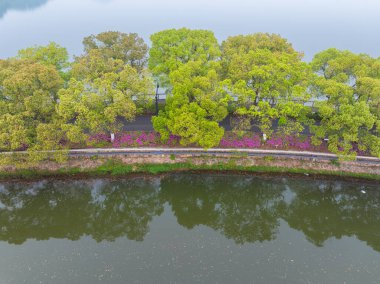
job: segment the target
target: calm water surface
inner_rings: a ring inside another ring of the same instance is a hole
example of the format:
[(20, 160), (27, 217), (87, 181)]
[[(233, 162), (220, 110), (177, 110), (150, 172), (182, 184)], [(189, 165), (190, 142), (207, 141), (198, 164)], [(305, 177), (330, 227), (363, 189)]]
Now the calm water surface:
[(114, 180), (43, 181), (30, 183), (0, 183), (0, 283), (195, 283), (378, 283), (380, 278), (380, 188), (374, 184), (363, 185), (339, 181), (305, 180), (286, 178), (273, 178), (215, 175), (173, 174), (168, 176), (146, 178), (142, 177)]
[(309, 61), (316, 52), (332, 47), (367, 53), (376, 57), (380, 56), (380, 1), (376, 0), (237, 0), (159, 0), (12, 0), (0, 0), (0, 58), (14, 56), (19, 49), (38, 44), (46, 44), (50, 41), (55, 41), (68, 48), (71, 54), (79, 55), (82, 50), (81, 42), (84, 36), (108, 30), (116, 30), (126, 32), (137, 32), (148, 41), (149, 35), (162, 29), (183, 27), (209, 29), (214, 31), (219, 40), (223, 40), (230, 35), (263, 32), (278, 33), (290, 40), (298, 50), (305, 52), (305, 59)]

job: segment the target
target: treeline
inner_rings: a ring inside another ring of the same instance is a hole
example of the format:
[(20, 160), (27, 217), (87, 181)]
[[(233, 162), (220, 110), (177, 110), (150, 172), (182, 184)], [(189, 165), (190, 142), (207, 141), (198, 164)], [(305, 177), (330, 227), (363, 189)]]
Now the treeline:
[[(255, 125), (266, 136), (298, 136), (307, 127), (316, 146), (327, 138), (329, 151), (345, 156), (352, 156), (360, 149), (380, 158), (380, 58), (375, 59), (365, 54), (356, 54), (331, 48), (316, 54), (310, 64), (302, 61), (303, 54), (295, 50), (287, 40), (278, 35), (259, 33), (248, 35), (231, 36), (220, 44), (211, 31), (181, 28), (162, 31), (151, 35), (151, 48), (135, 33), (106, 32), (87, 37), (83, 40), (84, 52), (70, 63), (67, 49), (54, 43), (20, 50), (15, 58), (0, 60), (0, 151), (11, 151), (27, 149), (33, 154), (41, 150), (65, 149), (69, 143), (86, 144), (90, 135), (96, 133), (110, 134), (120, 132), (125, 121), (131, 121), (139, 114), (151, 109), (153, 105), (152, 97), (157, 83), (166, 89), (168, 94), (165, 105), (153, 119), (153, 126), (165, 142), (172, 135), (180, 136), (182, 145), (198, 145), (207, 149), (218, 145), (225, 131), (219, 124), (229, 113), (233, 116), (233, 130), (241, 136), (251, 133)], [(311, 100), (317, 100), (313, 109), (305, 103)]]

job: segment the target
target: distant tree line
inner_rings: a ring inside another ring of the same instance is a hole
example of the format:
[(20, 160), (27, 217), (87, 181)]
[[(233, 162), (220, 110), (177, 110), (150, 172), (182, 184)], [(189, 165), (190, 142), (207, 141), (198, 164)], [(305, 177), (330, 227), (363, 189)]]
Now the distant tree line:
[[(305, 128), (309, 129), (316, 146), (327, 138), (329, 151), (344, 156), (354, 156), (358, 149), (380, 158), (380, 60), (369, 56), (331, 48), (316, 54), (310, 63), (302, 62), (303, 54), (295, 50), (287, 40), (276, 34), (259, 33), (247, 35), (231, 36), (220, 44), (211, 30), (167, 29), (151, 35), (151, 48), (136, 33), (106, 32), (84, 38), (84, 53), (70, 62), (67, 50), (53, 42), (46, 46), (38, 46), (20, 50), (15, 58), (0, 60), (0, 151), (11, 151), (26, 149), (32, 154), (44, 150), (64, 149), (69, 145), (65, 142), (86, 144), (91, 133), (104, 133), (108, 135), (121, 131), (125, 121), (132, 121), (138, 115), (152, 108), (152, 96), (156, 84), (166, 88), (168, 95), (165, 105), (153, 119), (154, 129), (159, 132), (163, 141), (174, 135), (180, 136), (182, 145), (197, 145), (206, 148), (217, 146), (226, 131), (218, 124), (230, 113), (233, 118), (233, 130), (240, 135), (251, 133), (255, 125), (268, 138), (273, 135), (298, 136)], [(315, 99), (315, 110), (304, 104)], [(35, 155), (37, 160), (42, 155)]]

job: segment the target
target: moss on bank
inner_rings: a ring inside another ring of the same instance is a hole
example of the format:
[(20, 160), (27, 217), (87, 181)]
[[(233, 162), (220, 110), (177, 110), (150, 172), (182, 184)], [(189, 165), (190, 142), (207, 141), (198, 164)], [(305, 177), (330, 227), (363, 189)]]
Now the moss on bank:
[(223, 172), (267, 174), (285, 174), (324, 177), (336, 177), (345, 178), (364, 179), (374, 181), (380, 180), (380, 175), (375, 174), (361, 173), (345, 172), (321, 170), (307, 170), (299, 168), (285, 168), (273, 166), (243, 166), (232, 163), (223, 163), (211, 165), (202, 164), (198, 165), (190, 163), (173, 163), (151, 164), (125, 164), (117, 160), (109, 160), (100, 166), (92, 168), (62, 168), (56, 171), (33, 169), (21, 169), (10, 172), (0, 172), (0, 180), (32, 179), (51, 178), (84, 177), (104, 177), (108, 176), (117, 177), (134, 174), (157, 174), (184, 171), (206, 171)]

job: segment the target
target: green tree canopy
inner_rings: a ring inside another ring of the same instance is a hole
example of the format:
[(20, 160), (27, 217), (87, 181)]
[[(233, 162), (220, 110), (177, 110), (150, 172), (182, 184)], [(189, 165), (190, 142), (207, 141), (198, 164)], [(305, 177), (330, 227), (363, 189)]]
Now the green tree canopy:
[(55, 42), (51, 42), (45, 46), (37, 46), (24, 49), (18, 51), (17, 58), (22, 59), (26, 59), (41, 63), (47, 65), (53, 65), (60, 73), (63, 78), (67, 78), (68, 75), (65, 73), (70, 66), (69, 61), (69, 56), (66, 48), (62, 47)]
[(83, 39), (85, 53), (82, 56), (76, 57), (72, 69), (72, 76), (78, 80), (94, 80), (103, 76), (103, 74), (112, 72), (117, 73), (122, 71), (124, 66), (128, 65), (134, 68), (139, 72), (146, 72), (145, 67), (147, 57), (148, 47), (144, 41), (135, 33), (128, 34), (117, 32), (106, 32), (96, 35), (92, 35)]
[(169, 76), (171, 72), (176, 70), (182, 65), (190, 61), (199, 61), (203, 63), (216, 60), (221, 56), (219, 45), (212, 31), (204, 30), (192, 30), (185, 28), (179, 29), (172, 29), (161, 31), (150, 36), (152, 44), (149, 54), (149, 66), (154, 76), (159, 77), (160, 84), (167, 87), (170, 86)]
[(224, 129), (219, 126), (218, 122), (222, 120), (227, 114), (228, 99), (224, 90), (219, 87), (219, 78), (220, 64), (219, 60), (220, 52), (217, 40), (211, 31), (199, 30), (191, 30), (183, 28), (178, 30), (173, 29), (160, 32), (151, 36), (152, 44), (150, 55), (149, 65), (154, 75), (159, 76), (161, 84), (172, 87), (172, 94), (168, 96), (165, 108), (158, 116), (153, 118), (153, 125), (156, 131), (160, 132), (162, 139), (167, 140), (171, 134), (181, 136), (180, 143), (184, 145), (197, 144), (205, 148), (209, 148), (217, 145), (224, 133)]
[(236, 108), (236, 113), (240, 122), (235, 126), (238, 131), (250, 130), (253, 122), (256, 121), (261, 131), (268, 135), (272, 133), (272, 124), (275, 119), (281, 118), (280, 123), (284, 134), (297, 134), (304, 129), (302, 122), (308, 121), (306, 116), (308, 109), (303, 104), (311, 98), (308, 89), (308, 85), (311, 75), (311, 71), (308, 65), (301, 61), (301, 54), (295, 51), (286, 40), (276, 35), (261, 34), (231, 37), (223, 43), (223, 74), (226, 79), (224, 83), (229, 92), (237, 97)]
[[(227, 40), (223, 41), (221, 48), (222, 48), (222, 55), (224, 67), (224, 75), (227, 76), (229, 67), (229, 64), (234, 56), (237, 54), (246, 54), (252, 51), (263, 49), (269, 50), (273, 53), (291, 53), (289, 54), (297, 53), (292, 46), (287, 40), (279, 35), (275, 34), (263, 33), (257, 33), (253, 34), (232, 36), (228, 37)], [(298, 53), (301, 59), (303, 54)]]
[(54, 119), (55, 113), (55, 107), (57, 103), (57, 91), (63, 86), (63, 81), (55, 68), (51, 65), (46, 65), (26, 60), (9, 59), (0, 61), (0, 150), (16, 150), (26, 145), (32, 145), (35, 141), (37, 134), (37, 126), (42, 123), (49, 123)]
[(104, 32), (97, 35), (92, 35), (84, 38), (83, 43), (86, 57), (91, 51), (96, 50), (103, 56), (105, 61), (111, 59), (116, 60), (120, 60), (124, 63), (133, 67), (140, 71), (144, 68), (147, 58), (148, 47), (144, 40), (135, 33), (129, 33), (129, 34), (113, 31), (107, 31), (109, 32)]
[(378, 156), (380, 155), (380, 61), (364, 54), (355, 54), (349, 51), (343, 51), (331, 48), (316, 54), (311, 64), (312, 68), (320, 77), (316, 79), (313, 85), (316, 95), (323, 99), (319, 104), (319, 114), (321, 118), (321, 123), (312, 127), (312, 131), (315, 133), (314, 142), (319, 143), (321, 138), (328, 138), (329, 149), (333, 152), (344, 155), (355, 155), (355, 144), (361, 150), (369, 150), (373, 155)]
[(63, 127), (70, 141), (84, 141), (87, 134), (97, 132), (114, 133), (122, 129), (121, 119), (131, 121), (144, 108), (148, 108), (152, 101), (149, 95), (153, 93), (153, 84), (150, 74), (145, 67), (147, 52), (148, 48), (144, 41), (136, 34), (128, 34), (117, 32), (106, 32), (95, 35), (91, 35), (83, 40), (85, 52), (82, 56), (76, 58), (72, 68), (72, 79), (67, 88), (60, 91), (60, 103), (58, 112), (63, 121)]
[(125, 65), (123, 61), (119, 59), (107, 58), (104, 55), (100, 50), (91, 50), (87, 55), (76, 58), (72, 68), (72, 75), (75, 79), (80, 80), (94, 80), (101, 77), (107, 73), (117, 73), (121, 71)]
[[(165, 111), (161, 111), (158, 116), (153, 118), (153, 125), (156, 131), (160, 132), (162, 139), (167, 140), (171, 134), (177, 135), (181, 137), (180, 143), (183, 145), (197, 144), (205, 148), (210, 148), (218, 144), (224, 133), (224, 129), (219, 126), (218, 122), (225, 118), (227, 114), (228, 98), (225, 93), (219, 86), (218, 75), (216, 69), (211, 68), (209, 70), (203, 66), (202, 62), (198, 61), (193, 61), (183, 65), (177, 70), (172, 72), (170, 76), (171, 84), (174, 86), (172, 95), (168, 96), (165, 107)], [(218, 63), (214, 62), (216, 68)]]
[(137, 112), (137, 108), (135, 102), (146, 97), (152, 90), (153, 85), (150, 77), (139, 74), (137, 70), (129, 65), (125, 65), (120, 73), (105, 73), (102, 77), (92, 80), (85, 80), (79, 81), (73, 78), (66, 89), (61, 89), (59, 92), (60, 103), (58, 107), (58, 113), (61, 118), (63, 123), (62, 128), (67, 133), (67, 137), (70, 141), (77, 142), (85, 141), (86, 134), (99, 132), (114, 133), (121, 130), (123, 126), (118, 118), (122, 118), (128, 121), (133, 120)]

